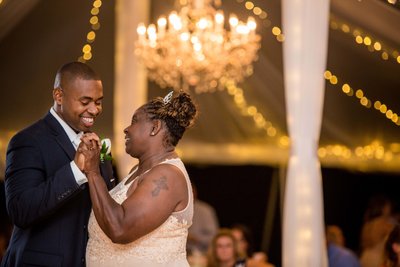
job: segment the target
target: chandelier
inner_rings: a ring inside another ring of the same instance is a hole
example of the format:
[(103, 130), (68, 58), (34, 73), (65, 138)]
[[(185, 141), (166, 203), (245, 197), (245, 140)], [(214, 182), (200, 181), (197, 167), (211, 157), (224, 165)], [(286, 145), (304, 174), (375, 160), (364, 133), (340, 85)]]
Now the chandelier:
[(249, 17), (246, 23), (239, 20), (236, 15), (231, 14), (229, 18), (229, 30), (225, 28), (225, 21), (223, 12), (214, 8), (219, 4), (214, 0), (187, 0), (181, 2), (181, 10), (170, 12), (168, 19), (164, 16), (159, 17), (157, 24), (150, 24), (147, 28), (142, 22), (137, 26), (138, 40), (135, 44), (135, 53), (147, 68), (149, 79), (154, 81), (163, 88), (168, 87), (178, 90), (194, 88), (196, 93), (212, 92), (218, 89), (223, 89), (227, 81), (240, 82), (246, 77), (253, 73), (252, 64), (257, 58), (257, 52), (260, 47), (260, 37), (256, 32), (256, 23), (254, 17)]

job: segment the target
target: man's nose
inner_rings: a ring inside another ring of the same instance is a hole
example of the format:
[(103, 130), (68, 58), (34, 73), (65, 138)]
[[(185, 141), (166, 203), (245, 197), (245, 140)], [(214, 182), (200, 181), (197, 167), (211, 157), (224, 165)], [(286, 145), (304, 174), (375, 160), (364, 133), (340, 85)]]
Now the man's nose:
[(93, 115), (97, 115), (102, 111), (102, 107), (101, 105), (97, 105), (94, 103), (90, 103), (88, 108), (88, 112)]

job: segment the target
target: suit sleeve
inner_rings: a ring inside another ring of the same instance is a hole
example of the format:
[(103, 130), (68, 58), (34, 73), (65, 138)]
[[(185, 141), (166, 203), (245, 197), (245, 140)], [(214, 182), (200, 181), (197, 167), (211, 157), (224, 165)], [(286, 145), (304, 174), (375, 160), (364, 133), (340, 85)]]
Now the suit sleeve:
[[(10, 216), (15, 225), (22, 228), (26, 228), (50, 216), (72, 197), (83, 189), (75, 181), (70, 165), (70, 161), (66, 160), (63, 165), (51, 167), (47, 166), (54, 162), (48, 162), (44, 159), (46, 151), (41, 150), (39, 144), (28, 135), (17, 134), (10, 142), (7, 152), (5, 183), (7, 207)], [(56, 153), (53, 155), (47, 155), (47, 157), (57, 157)]]

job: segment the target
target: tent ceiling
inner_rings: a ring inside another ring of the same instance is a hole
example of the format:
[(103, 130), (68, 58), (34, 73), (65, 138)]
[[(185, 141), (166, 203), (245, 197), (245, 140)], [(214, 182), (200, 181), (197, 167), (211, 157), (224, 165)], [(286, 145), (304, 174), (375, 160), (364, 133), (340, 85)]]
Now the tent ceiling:
[[(15, 110), (6, 103), (1, 109), (2, 131), (19, 129), (33, 121), (48, 108), (49, 96), (43, 97), (51, 83), (54, 70), (60, 63), (71, 59), (72, 54), (79, 50), (85, 35), (85, 29), (79, 29), (79, 25), (87, 25), (89, 4), (84, 11), (76, 12), (74, 20), (61, 12), (73, 12), (73, 7), (77, 8), (81, 1), (58, 1), (47, 5), (42, 1), (17, 1), (21, 5), (27, 5), (14, 17), (15, 21), (9, 24), (10, 16), (2, 16), (7, 12), (7, 5), (0, 6), (0, 25), (10, 24), (9, 28), (0, 27), (0, 56), (5, 59), (0, 62), (2, 88), (1, 99), (16, 99), (21, 111)], [(191, 162), (236, 164), (245, 163), (282, 164), (287, 159), (288, 149), (281, 146), (277, 137), (269, 137), (265, 131), (257, 128), (251, 117), (242, 115), (227, 91), (195, 95), (201, 110), (199, 120), (196, 126), (188, 132), (180, 146), (187, 160)], [(339, 84), (346, 82), (356, 89), (361, 88), (372, 101), (379, 100), (400, 115), (400, 64), (392, 59), (384, 61), (379, 53), (372, 53), (363, 45), (356, 44), (352, 36), (341, 31), (330, 29), (327, 68), (339, 77)], [(392, 143), (400, 142), (398, 137), (399, 127), (373, 108), (368, 109), (359, 104), (357, 97), (349, 97), (342, 92), (340, 86), (326, 84), (324, 110), (320, 141), (321, 146), (341, 144), (353, 150), (358, 146), (365, 146), (377, 141), (389, 148)], [(269, 1), (254, 0), (255, 5), (268, 12), (269, 26), (259, 26), (258, 31), (262, 36), (262, 45), (258, 61), (254, 63), (254, 74), (238, 86), (243, 89), (247, 104), (256, 106), (258, 111), (278, 129), (278, 136), (287, 135), (285, 112), (282, 57), (282, 46), (271, 33), (272, 26), (281, 26), (281, 5), (279, 0)], [(371, 36), (400, 51), (400, 8), (379, 0), (331, 0), (331, 16), (358, 28)], [(94, 67), (107, 75), (102, 75), (108, 88), (112, 88), (113, 74), (113, 31), (106, 28), (113, 25), (113, 0), (102, 6), (103, 21), (97, 42), (99, 50), (95, 51)], [(400, 171), (400, 162), (385, 162), (378, 160), (367, 161), (361, 160), (350, 161), (332, 157), (321, 161), (327, 166), (347, 167), (368, 170)], [(244, 1), (222, 1), (222, 7), (226, 13), (236, 13), (242, 20), (253, 13), (244, 7)], [(152, 1), (152, 16), (154, 21), (159, 15), (169, 13), (174, 7), (175, 0)], [(40, 107), (38, 111), (26, 112), (32, 108), (29, 101), (22, 101), (22, 97), (33, 98), (39, 93), (33, 89), (44, 87), (41, 99), (36, 101)], [(42, 51), (42, 61), (38, 62), (31, 51), (40, 51), (49, 41), (53, 44), (47, 48), (68, 51), (63, 55), (52, 50)], [(104, 121), (99, 126), (101, 131), (111, 136), (112, 115), (105, 115)], [(154, 83), (150, 83), (149, 96), (167, 94), (166, 90), (159, 89)], [(22, 66), (28, 73), (23, 75), (29, 78), (24, 82), (17, 79)], [(30, 35), (23, 39), (25, 46), (21, 44), (20, 33), (29, 31)], [(32, 50), (20, 53), (15, 50), (29, 46)], [(51, 25), (54, 21), (58, 22), (57, 27), (41, 28), (47, 24)], [(68, 23), (74, 23), (74, 31), (68, 30)], [(112, 110), (112, 100), (107, 100), (108, 110)], [(38, 76), (43, 76), (44, 82), (36, 81)], [(18, 54), (15, 58), (10, 57), (12, 53)], [(37, 39), (32, 31), (37, 31)], [(4, 3), (11, 3), (16, 1), (4, 1)]]

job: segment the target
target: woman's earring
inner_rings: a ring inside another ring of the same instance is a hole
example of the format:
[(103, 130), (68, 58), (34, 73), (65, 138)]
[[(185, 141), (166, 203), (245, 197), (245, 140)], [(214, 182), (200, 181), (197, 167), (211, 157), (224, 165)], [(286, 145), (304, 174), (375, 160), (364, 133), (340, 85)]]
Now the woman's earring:
[(153, 132), (151, 132), (151, 136), (154, 136), (156, 134)]

